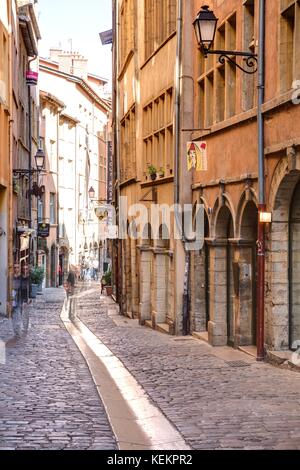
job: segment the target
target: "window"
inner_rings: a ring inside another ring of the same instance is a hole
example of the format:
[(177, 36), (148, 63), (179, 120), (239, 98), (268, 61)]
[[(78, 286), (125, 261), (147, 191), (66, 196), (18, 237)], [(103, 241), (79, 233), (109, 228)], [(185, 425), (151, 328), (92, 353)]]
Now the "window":
[[(245, 0), (243, 6), (243, 14), (244, 18), (243, 25), (243, 50), (251, 52), (256, 54), (256, 43), (255, 24), (256, 2), (253, 0)], [(255, 103), (255, 92), (257, 81), (257, 74), (251, 75), (243, 74), (242, 99), (242, 106), (243, 112), (253, 108)]]
[(145, 0), (145, 53), (146, 59), (176, 30), (176, 10), (177, 4), (176, 0)]
[(55, 197), (55, 193), (50, 193), (50, 224), (55, 225), (56, 223), (56, 212)]
[(173, 173), (173, 147), (174, 143), (173, 134), (173, 90), (171, 87), (154, 100), (146, 105), (143, 110), (143, 133), (144, 145), (143, 160), (144, 176), (145, 180), (149, 180), (148, 167), (152, 165), (159, 171), (161, 167), (164, 171), (164, 176), (171, 176)]
[[(5, 104), (8, 100), (8, 46), (8, 40), (6, 36), (3, 32), (2, 39), (1, 41), (1, 34), (0, 37), (0, 97)], [(1, 28), (0, 31), (1, 33)]]
[[(207, 59), (201, 57), (198, 62), (198, 70), (200, 74), (198, 78), (198, 122), (199, 128), (207, 128), (218, 122), (228, 119), (236, 114), (236, 67), (228, 62), (221, 64), (217, 61), (217, 56), (209, 55)], [(218, 30), (213, 48), (224, 50), (236, 50), (236, 14), (234, 14), (221, 25)]]
[(134, 106), (127, 114), (123, 119), (121, 123), (121, 180), (124, 181), (136, 177), (136, 133), (135, 110)]
[(120, 66), (122, 67), (128, 55), (133, 48), (134, 44), (134, 4), (133, 0), (123, 0), (120, 13), (120, 56), (121, 62)]
[(300, 6), (298, 0), (281, 0), (280, 40), (280, 86), (282, 93), (292, 88), (293, 81), (300, 78), (300, 64), (298, 54), (299, 56), (298, 48), (294, 46), (299, 43), (300, 33)]
[(43, 221), (44, 217), (44, 198), (39, 196), (37, 204), (38, 206), (38, 219), (39, 221)]

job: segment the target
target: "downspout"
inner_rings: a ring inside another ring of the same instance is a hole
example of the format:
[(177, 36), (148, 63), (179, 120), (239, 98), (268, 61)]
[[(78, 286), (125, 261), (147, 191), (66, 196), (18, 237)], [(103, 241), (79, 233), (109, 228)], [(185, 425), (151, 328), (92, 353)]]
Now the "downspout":
[(257, 361), (263, 361), (265, 356), (264, 343), (264, 321), (265, 299), (265, 228), (264, 224), (260, 222), (260, 213), (266, 211), (265, 188), (265, 172), (264, 149), (264, 120), (262, 108), (264, 102), (265, 80), (265, 0), (260, 0), (259, 5), (259, 40), (258, 63), (258, 151), (258, 164), (259, 186), (258, 225), (258, 239), (257, 246), (258, 268), (257, 303)]
[[(120, 205), (120, 168), (119, 149), (120, 135), (119, 118), (120, 106), (119, 97), (118, 74), (118, 67), (119, 59), (118, 48), (119, 44), (118, 37), (120, 25), (119, 21), (119, 17), (118, 4), (116, 0), (114, 2), (114, 20), (115, 20), (114, 24), (115, 32), (114, 37), (115, 41), (114, 60), (115, 60), (114, 67), (114, 80), (113, 80), (115, 88), (114, 90), (115, 100), (115, 120), (114, 151), (114, 158), (116, 166), (116, 174), (117, 178), (116, 185), (116, 193), (117, 199), (116, 203), (117, 209), (118, 226), (120, 227), (120, 222), (119, 218), (120, 214), (119, 209), (120, 211), (119, 203)], [(122, 281), (122, 276), (120, 262), (122, 258), (122, 240), (119, 239), (117, 247), (118, 251), (117, 262), (117, 277), (116, 281), (117, 285), (117, 296), (120, 307), (122, 313), (122, 294), (123, 290)]]
[(11, 303), (10, 299), (12, 286), (13, 264), (13, 241), (14, 243), (13, 234), (13, 184), (12, 180), (13, 174), (13, 121), (13, 117), (12, 112), (13, 106), (12, 91), (13, 87), (12, 81), (13, 77), (12, 70), (12, 60), (11, 56), (12, 52), (12, 10), (10, 4), (9, 10), (9, 22), (10, 28), (8, 38), (9, 36), (9, 88), (10, 92), (9, 97), (9, 109), (10, 113), (9, 122), (9, 134), (8, 138), (9, 148), (9, 183), (8, 206), (8, 258), (7, 293), (8, 293), (7, 298), (8, 315), (11, 316)]
[[(176, 73), (175, 96), (175, 178), (174, 197), (175, 205), (180, 204), (180, 166), (181, 122), (181, 99), (182, 91), (181, 87), (182, 65), (182, 50), (183, 38), (182, 40), (183, 27), (182, 23), (183, 19), (183, 0), (178, 0), (177, 23), (177, 37), (176, 60)], [(182, 333), (184, 337), (189, 334), (189, 285), (190, 263), (190, 253), (186, 248), (185, 236), (183, 234), (183, 238), (182, 242), (184, 247), (185, 253), (184, 285), (182, 311)]]
[(180, 173), (179, 175), (180, 167), (180, 113), (181, 91), (181, 79), (182, 57), (182, 8), (183, 10), (182, 0), (178, 0), (177, 25), (177, 36), (176, 59), (176, 68), (175, 91), (175, 167), (174, 169), (175, 173), (174, 198), (175, 204), (179, 204), (180, 200)]

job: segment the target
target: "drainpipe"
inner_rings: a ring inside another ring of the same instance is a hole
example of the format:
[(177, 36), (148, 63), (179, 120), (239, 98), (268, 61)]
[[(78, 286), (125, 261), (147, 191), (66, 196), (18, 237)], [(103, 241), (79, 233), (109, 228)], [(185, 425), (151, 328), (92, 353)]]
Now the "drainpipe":
[(179, 204), (180, 200), (180, 177), (179, 173), (180, 169), (180, 111), (181, 89), (181, 78), (182, 56), (182, 11), (183, 9), (182, 0), (178, 0), (177, 27), (177, 37), (176, 60), (176, 72), (175, 95), (175, 169), (175, 175), (174, 196), (175, 204)]
[(264, 119), (262, 110), (262, 106), (264, 102), (265, 76), (265, 0), (260, 0), (259, 5), (259, 49), (258, 53), (259, 57), (258, 62), (258, 158), (259, 180), (259, 198), (258, 213), (259, 217), (258, 224), (258, 240), (257, 245), (258, 267), (257, 303), (257, 361), (263, 361), (265, 356), (264, 345), (264, 321), (265, 299), (265, 228), (264, 224), (260, 222), (260, 213), (266, 211), (265, 188), (265, 173), (264, 150)]
[[(114, 93), (115, 100), (114, 107), (115, 111), (114, 116), (115, 121), (114, 142), (114, 162), (116, 166), (115, 171), (115, 175), (117, 179), (115, 188), (116, 192), (117, 222), (120, 228), (120, 206), (119, 208), (120, 200), (120, 163), (119, 154), (120, 131), (119, 122), (120, 104), (118, 80), (118, 71), (119, 57), (118, 50), (119, 42), (118, 38), (119, 34), (120, 23), (118, 6), (118, 2), (114, 0), (114, 42), (115, 40), (114, 49), (114, 68), (113, 73)], [(122, 309), (123, 305), (122, 301), (123, 289), (123, 278), (121, 269), (122, 251), (122, 240), (119, 239), (117, 246), (117, 264), (116, 268), (117, 274), (116, 273), (117, 296), (118, 302), (120, 306), (121, 313), (123, 313)]]
[[(31, 95), (31, 86), (27, 84), (28, 98), (28, 127), (29, 147), (28, 145), (29, 153), (28, 168), (29, 172), (28, 176), (29, 196), (28, 200), (29, 218), (29, 228), (32, 228), (32, 197), (31, 193), (32, 187), (32, 118)], [(37, 55), (28, 60), (29, 68), (30, 70), (30, 63), (37, 59)], [(29, 246), (29, 262), (31, 266), (31, 246)]]
[[(174, 197), (175, 205), (180, 204), (180, 166), (181, 122), (180, 116), (181, 110), (181, 89), (182, 67), (182, 45), (183, 41), (182, 36), (183, 28), (182, 24), (183, 16), (183, 4), (182, 0), (178, 0), (177, 25), (177, 37), (176, 60), (176, 72), (175, 95), (175, 174)], [(184, 235), (182, 241), (184, 248), (185, 254), (184, 284), (182, 314), (182, 333), (184, 337), (189, 334), (189, 285), (190, 263), (190, 252), (186, 250)]]

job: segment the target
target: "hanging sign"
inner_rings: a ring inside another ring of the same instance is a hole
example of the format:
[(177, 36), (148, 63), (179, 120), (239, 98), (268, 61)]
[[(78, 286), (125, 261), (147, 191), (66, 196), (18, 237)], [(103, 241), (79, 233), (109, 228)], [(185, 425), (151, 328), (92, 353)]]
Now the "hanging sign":
[(32, 85), (34, 86), (38, 84), (38, 73), (33, 71), (30, 71), (30, 70), (26, 72), (26, 84), (28, 85)]
[(48, 238), (50, 234), (50, 224), (43, 223), (39, 223), (38, 226), (38, 237), (44, 238)]
[(194, 169), (197, 171), (207, 171), (208, 167), (207, 158), (207, 142), (203, 141), (197, 142), (187, 142), (187, 163), (188, 171)]

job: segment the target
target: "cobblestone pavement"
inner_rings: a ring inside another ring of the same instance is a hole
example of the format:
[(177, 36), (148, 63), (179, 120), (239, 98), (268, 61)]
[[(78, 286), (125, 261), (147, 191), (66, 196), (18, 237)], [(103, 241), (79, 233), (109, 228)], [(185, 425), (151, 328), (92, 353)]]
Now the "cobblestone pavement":
[[(80, 318), (119, 358), (148, 393), (153, 401), (173, 423), (181, 433), (189, 445), (196, 449), (300, 449), (300, 374), (294, 372), (277, 369), (270, 365), (256, 362), (247, 356), (242, 355), (245, 360), (239, 363), (226, 359), (210, 346), (191, 338), (174, 338), (137, 325), (136, 321), (128, 320), (121, 326), (121, 322), (114, 322), (98, 293), (93, 293), (87, 297), (78, 300), (77, 312)], [(239, 361), (242, 353), (236, 353)]]
[(40, 301), (29, 309), (29, 327), (27, 335), (18, 340), (9, 340), (13, 335), (13, 324), (8, 320), (0, 319), (0, 339), (8, 342), (6, 348), (6, 365), (0, 364), (0, 449), (116, 449), (115, 440), (86, 363), (60, 320), (62, 301), (51, 294), (51, 304)]

